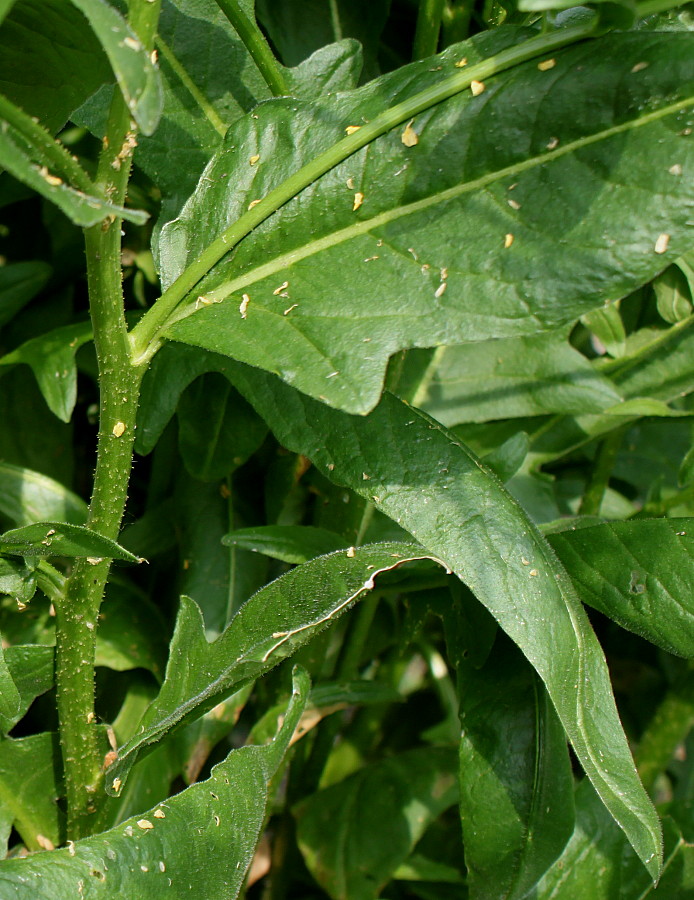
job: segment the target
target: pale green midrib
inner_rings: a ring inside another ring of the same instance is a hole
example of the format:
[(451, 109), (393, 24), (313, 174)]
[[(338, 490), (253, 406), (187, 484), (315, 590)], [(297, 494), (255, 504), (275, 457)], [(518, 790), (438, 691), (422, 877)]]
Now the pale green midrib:
[[(414, 202), (382, 213), (332, 233), (279, 256), (275, 259), (229, 281), (212, 291), (205, 292), (205, 297), (212, 302), (220, 302), (232, 294), (313, 255), (399, 219), (419, 212), (501, 180), (515, 177), (537, 166), (542, 165), (599, 142), (646, 125), (686, 108), (694, 102), (694, 96), (660, 109), (569, 143), (556, 149), (482, 176), (472, 181), (466, 182)], [(176, 314), (172, 314), (165, 326), (170, 326), (198, 311), (187, 304)]]
[(228, 127), (222, 120), (212, 105), (194, 82), (184, 67), (162, 37), (158, 35), (156, 39), (156, 46), (162, 57), (167, 63), (185, 88), (195, 101), (204, 115), (218, 134), (223, 138), (226, 133)]

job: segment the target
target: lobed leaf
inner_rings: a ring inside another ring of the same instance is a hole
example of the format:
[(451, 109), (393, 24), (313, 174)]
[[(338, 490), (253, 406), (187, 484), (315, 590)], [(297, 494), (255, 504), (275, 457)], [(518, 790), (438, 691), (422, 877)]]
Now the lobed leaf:
[[(365, 412), (377, 402), (388, 357), (397, 350), (525, 335), (552, 329), (636, 288), (689, 248), (688, 223), (691, 199), (687, 181), (669, 172), (688, 169), (693, 144), (685, 139), (694, 83), (694, 34), (631, 33), (610, 35), (560, 51), (548, 72), (532, 61), (489, 79), (481, 95), (459, 94), (417, 115), (412, 125), (418, 144), (405, 147), (398, 127), (345, 159), (262, 222), (199, 283), (165, 329), (164, 336), (210, 349), (271, 371), (306, 393), (351, 412)], [(163, 228), (158, 251), (165, 288), (229, 226), (312, 158), (331, 147), (353, 126), (442, 82), (464, 54), (470, 65), (519, 42), (531, 32), (501, 27), (448, 49), (435, 60), (417, 62), (353, 91), (318, 101), (274, 100), (235, 123), (179, 217)]]
[(73, 895), (85, 898), (112, 898), (118, 895), (146, 900), (160, 900), (162, 896), (176, 900), (194, 896), (234, 900), (241, 891), (266, 815), (269, 783), (281, 764), (308, 697), (309, 684), (307, 674), (300, 669), (294, 673), (294, 691), (283, 723), (274, 741), (263, 747), (248, 747), (232, 751), (224, 761), (213, 767), (210, 779), (190, 787), (149, 811), (139, 814), (105, 833), (69, 844), (68, 848), (0, 862), (0, 893), (9, 900), (36, 900), (38, 885), (43, 900), (62, 900)]
[(383, 543), (339, 552), (315, 559), (271, 582), (247, 601), (221, 636), (211, 643), (206, 640), (200, 610), (188, 597), (182, 597), (164, 682), (159, 694), (143, 718), (138, 733), (119, 750), (118, 758), (107, 771), (107, 783), (123, 782), (139, 751), (157, 741), (187, 717), (197, 717), (213, 707), (220, 699), (236, 691), (288, 657), (375, 586), (375, 577), (413, 559), (430, 558), (419, 546), (399, 543)]
[(694, 520), (687, 518), (611, 522), (548, 535), (548, 540), (567, 570), (583, 602), (599, 610), (629, 630), (633, 631), (671, 653), (690, 658), (694, 657), (694, 602), (691, 589), (694, 578)]
[(237, 364), (236, 385), (262, 415), (285, 448), (306, 454), (327, 477), (369, 499), (458, 575), (516, 643), (543, 680), (563, 726), (584, 769), (653, 877), (659, 871), (660, 831), (657, 816), (638, 779), (616, 709), (603, 653), (568, 577), (546, 541), (501, 484), (466, 447), (440, 425), (387, 393), (373, 412), (364, 417), (350, 416), (313, 401), (271, 377)]

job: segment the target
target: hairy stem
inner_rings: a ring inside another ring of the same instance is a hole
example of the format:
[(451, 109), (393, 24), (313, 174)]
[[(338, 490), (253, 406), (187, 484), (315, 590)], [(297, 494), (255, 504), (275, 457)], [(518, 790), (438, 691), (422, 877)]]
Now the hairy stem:
[(275, 58), (269, 45), (253, 17), (249, 16), (241, 6), (240, 0), (216, 0), (217, 4), (236, 30), (274, 96), (281, 96), (289, 93), (285, 77), (281, 67)]
[[(126, 502), (142, 370), (132, 366), (124, 312), (121, 281), (121, 220), (109, 215), (102, 223), (85, 229), (85, 239), (90, 307), (99, 372), (100, 400), (100, 420), (94, 483), (87, 525), (96, 532), (112, 539), (117, 538)], [(103, 793), (99, 791), (103, 776), (94, 705), (94, 667), (98, 614), (110, 567), (110, 560), (79, 559), (66, 582), (64, 599), (56, 604), (56, 686), (67, 801), (67, 838), (76, 839), (90, 834)], [(135, 141), (134, 124), (119, 92), (114, 96), (95, 181), (108, 197), (121, 205), (125, 197)], [(131, 24), (145, 43), (151, 47), (159, 11), (159, 3), (133, 2), (131, 6)]]

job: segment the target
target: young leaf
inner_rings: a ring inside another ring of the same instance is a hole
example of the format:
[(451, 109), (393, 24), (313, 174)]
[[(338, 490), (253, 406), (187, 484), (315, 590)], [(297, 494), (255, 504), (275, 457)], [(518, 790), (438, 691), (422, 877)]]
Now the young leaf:
[(38, 883), (44, 900), (63, 900), (73, 894), (85, 900), (110, 900), (116, 895), (144, 900), (183, 900), (195, 896), (233, 900), (239, 896), (265, 819), (270, 781), (278, 770), (305, 706), (309, 689), (308, 676), (301, 669), (294, 674), (294, 691), (283, 724), (273, 742), (265, 746), (233, 750), (225, 760), (214, 767), (210, 779), (188, 788), (150, 811), (137, 815), (107, 832), (70, 844), (67, 848), (0, 863), (0, 893), (15, 900), (35, 900)]
[(132, 562), (141, 562), (138, 558), (113, 541), (85, 527), (58, 522), (40, 522), (7, 531), (0, 536), (0, 554), (33, 557), (81, 557), (117, 559)]
[(352, 554), (342, 551), (310, 561), (270, 583), (246, 602), (220, 637), (211, 644), (206, 640), (198, 607), (186, 597), (182, 597), (164, 683), (158, 696), (146, 713), (137, 734), (120, 749), (118, 758), (108, 770), (107, 781), (112, 787), (114, 779), (123, 782), (140, 749), (156, 742), (187, 716), (199, 717), (223, 698), (270, 669), (289, 656), (374, 587), (374, 577), (413, 559), (430, 558), (416, 545), (393, 543), (356, 548)]
[(564, 731), (542, 683), (516, 648), (500, 635), (490, 656), (481, 669), (466, 664), (458, 668), (461, 730), (460, 754), (461, 814), (468, 881), (471, 893), (479, 900), (521, 900), (560, 855), (573, 830), (573, 780)]
[(590, 780), (653, 876), (659, 871), (660, 831), (657, 816), (638, 779), (617, 713), (603, 653), (568, 577), (547, 543), (502, 485), (452, 434), (423, 414), (386, 394), (373, 412), (364, 417), (346, 415), (314, 401), (256, 370), (237, 365), (236, 385), (265, 419), (285, 447), (308, 456), (330, 479), (366, 497), (448, 565), (475, 594), (520, 648), (542, 678), (567, 734)]
[(405, 861), (430, 823), (458, 799), (456, 753), (453, 749), (426, 747), (405, 752), (365, 767), (351, 777), (316, 793), (293, 810), (298, 822), (298, 842), (307, 865), (314, 877), (334, 900), (375, 900), (383, 887), (393, 876), (399, 865)]
[(108, 57), (119, 86), (130, 112), (144, 134), (152, 134), (158, 124), (163, 102), (159, 74), (147, 50), (118, 11), (112, 6), (102, 0), (70, 0), (85, 16)]
[(621, 625), (670, 652), (689, 658), (694, 657), (694, 599), (690, 588), (694, 578), (694, 520), (686, 518), (614, 522), (548, 535), (548, 540), (567, 570), (583, 601), (616, 621)]
[[(636, 288), (688, 247), (689, 202), (686, 185), (667, 172), (674, 159), (686, 161), (694, 145), (683, 138), (694, 80), (694, 34), (617, 34), (561, 50), (550, 73), (529, 62), (489, 79), (482, 96), (456, 95), (416, 116), (417, 146), (405, 146), (397, 127), (337, 164), (280, 208), (259, 225), (201, 281), (164, 326), (164, 336), (211, 349), (273, 372), (303, 391), (351, 412), (365, 412), (377, 402), (388, 357), (397, 349), (524, 335), (550, 330)], [(165, 288), (246, 210), (339, 140), (354, 123), (374, 119), (393, 102), (406, 104), (446, 79), (463, 52), (471, 65), (522, 40), (527, 32), (501, 27), (443, 52), (433, 68), (429, 59), (386, 75), (361, 89), (312, 103), (275, 99), (235, 124), (179, 217), (163, 229), (158, 253)], [(650, 65), (632, 74), (635, 64), (645, 61)], [(143, 318), (140, 333), (154, 320)]]
[(83, 500), (54, 479), (35, 471), (0, 461), (0, 512), (18, 526), (27, 525), (42, 521), (57, 520), (81, 526), (86, 520), (87, 508)]
[(77, 390), (77, 370), (74, 358), (77, 350), (91, 339), (92, 335), (91, 323), (86, 322), (73, 325), (64, 326), (29, 340), (13, 351), (0, 357), (0, 366), (14, 365), (24, 363), (31, 367), (43, 395), (51, 411), (64, 422), (70, 421), (76, 400)]

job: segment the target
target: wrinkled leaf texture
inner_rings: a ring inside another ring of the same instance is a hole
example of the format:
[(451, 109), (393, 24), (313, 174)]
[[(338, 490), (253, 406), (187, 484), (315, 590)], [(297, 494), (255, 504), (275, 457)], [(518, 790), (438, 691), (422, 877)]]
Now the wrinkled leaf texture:
[[(688, 172), (694, 146), (686, 137), (694, 78), (694, 34), (631, 33), (607, 36), (558, 51), (554, 68), (541, 72), (534, 60), (489, 79), (482, 95), (460, 94), (418, 115), (412, 124), (419, 144), (405, 147), (401, 127), (391, 130), (329, 171), (257, 227), (201, 281), (165, 331), (167, 337), (202, 346), (269, 370), (303, 391), (350, 412), (365, 412), (377, 402), (388, 357), (397, 349), (525, 335), (554, 328), (636, 288), (688, 248), (692, 181), (669, 172), (675, 163)], [(230, 128), (223, 148), (212, 160), (179, 218), (164, 227), (157, 252), (165, 288), (229, 225), (296, 170), (344, 136), (345, 130), (443, 80), (463, 54), (470, 65), (528, 37), (531, 32), (505, 26), (371, 82), (361, 89), (312, 102), (284, 98), (264, 104)], [(654, 251), (662, 234), (670, 235), (666, 253)]]

